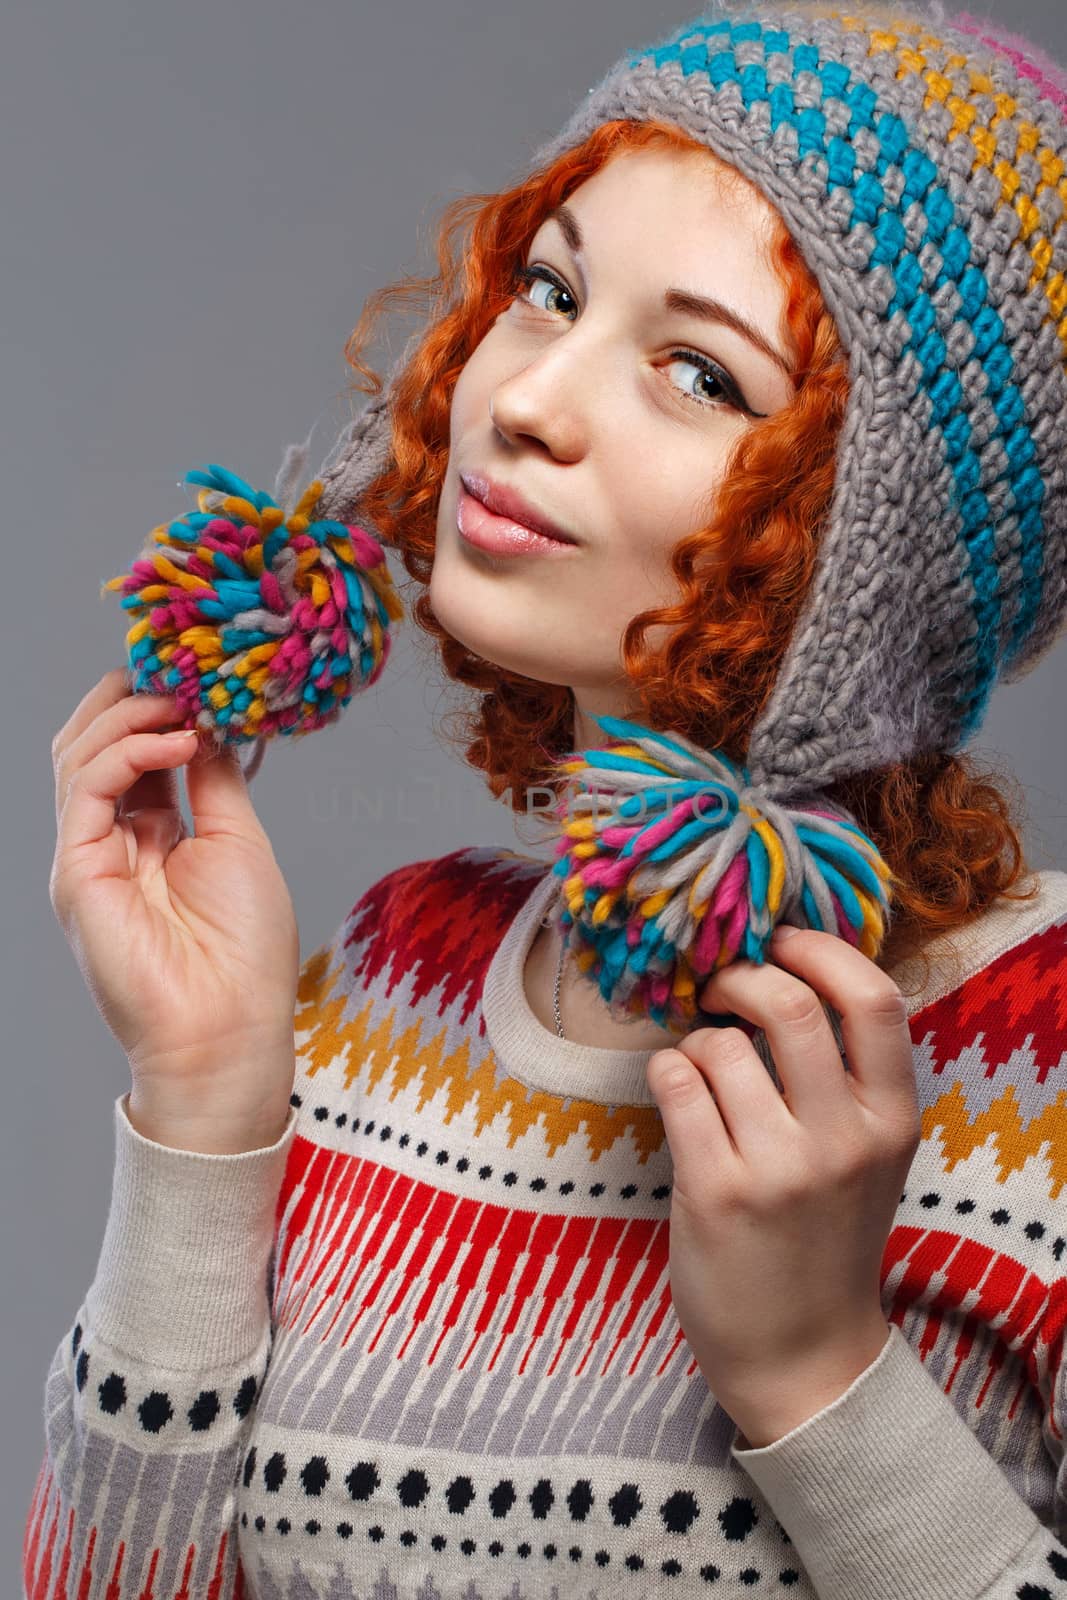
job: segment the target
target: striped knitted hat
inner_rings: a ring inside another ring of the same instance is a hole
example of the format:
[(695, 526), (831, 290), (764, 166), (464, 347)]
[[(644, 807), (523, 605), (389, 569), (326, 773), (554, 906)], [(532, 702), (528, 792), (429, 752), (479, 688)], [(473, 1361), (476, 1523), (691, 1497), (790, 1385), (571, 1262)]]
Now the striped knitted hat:
[[(841, 437), (836, 491), (811, 587), (772, 695), (752, 733), (746, 764), (753, 782), (777, 794), (802, 793), (925, 750), (958, 750), (983, 721), (994, 683), (1019, 679), (1052, 646), (1067, 609), (1067, 91), (1063, 75), (1030, 46), (1028, 58), (964, 14), (936, 25), (908, 8), (759, 3), (681, 27), (660, 43), (628, 53), (594, 86), (558, 135), (536, 152), (535, 165), (545, 165), (608, 119), (667, 118), (745, 174), (780, 212), (814, 273), (850, 358), (850, 401)], [(359, 494), (384, 465), (388, 446), (388, 387), (339, 439), (322, 470), (321, 514), (351, 521)]]
[[(930, 751), (956, 751), (979, 729), (995, 682), (1021, 678), (1055, 642), (1067, 605), (1067, 77), (1038, 50), (974, 18), (910, 6), (740, 3), (730, 0), (650, 46), (627, 52), (587, 94), (559, 133), (535, 153), (536, 166), (547, 164), (608, 119), (668, 119), (743, 173), (781, 213), (819, 283), (850, 362), (850, 396), (839, 447), (835, 491), (812, 582), (772, 694), (750, 736), (746, 781), (777, 800), (814, 795), (830, 781)], [(320, 514), (352, 521), (361, 491), (383, 466), (389, 445), (389, 385), (338, 440), (323, 468)]]

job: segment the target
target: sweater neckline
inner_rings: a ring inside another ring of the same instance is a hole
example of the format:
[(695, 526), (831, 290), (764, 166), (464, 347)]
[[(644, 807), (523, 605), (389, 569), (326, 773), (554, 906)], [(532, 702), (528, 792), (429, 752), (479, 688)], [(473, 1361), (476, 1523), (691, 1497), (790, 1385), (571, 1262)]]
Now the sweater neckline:
[[(490, 961), (483, 984), (482, 1009), (486, 1034), (497, 1061), (507, 1074), (530, 1087), (567, 1099), (581, 1099), (609, 1106), (655, 1106), (656, 1102), (647, 1085), (646, 1067), (656, 1047), (634, 1050), (586, 1045), (563, 1039), (543, 1025), (528, 1003), (523, 978), (525, 963), (539, 924), (559, 892), (560, 881), (550, 868), (534, 885), (507, 928)], [(961, 953), (959, 964), (938, 959), (947, 942), (935, 938), (926, 948), (931, 974), (923, 991), (907, 997), (909, 1017), (952, 992), (1019, 942), (1067, 916), (1067, 872), (1047, 869), (1035, 872), (1042, 893), (1032, 902), (1021, 904), (1006, 899), (989, 908), (983, 917), (954, 937)], [(908, 962), (892, 972), (895, 980), (905, 985), (912, 976)]]
[(490, 961), (483, 984), (482, 1007), (486, 1032), (495, 1057), (508, 1074), (531, 1087), (569, 1099), (581, 1099), (611, 1106), (657, 1104), (646, 1083), (645, 1072), (655, 1048), (629, 1049), (586, 1045), (563, 1039), (543, 1025), (530, 1006), (524, 988), (524, 968), (540, 922), (559, 893), (560, 879), (550, 870), (541, 877), (508, 926)]

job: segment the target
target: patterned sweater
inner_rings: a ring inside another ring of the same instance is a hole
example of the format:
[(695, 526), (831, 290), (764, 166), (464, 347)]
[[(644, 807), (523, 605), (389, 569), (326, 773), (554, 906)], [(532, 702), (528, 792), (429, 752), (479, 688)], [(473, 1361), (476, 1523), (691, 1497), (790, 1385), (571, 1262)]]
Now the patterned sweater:
[(173, 1150), (138, 1135), (115, 1101), (116, 1165), (97, 1272), (52, 1360), (44, 1388), (45, 1455), (31, 1496), (23, 1546), (24, 1595), (36, 1600), (628, 1600), (649, 1596), (793, 1596), (797, 1600), (1067, 1600), (1067, 1363), (1064, 1358), (1067, 1227), (1067, 872), (1040, 872), (1041, 897), (1027, 906), (1002, 900), (962, 936), (964, 975), (938, 968), (909, 1007), (923, 1131), (881, 1266), (887, 1345), (843, 1395), (770, 1446), (748, 1449), (697, 1368), (673, 1313), (668, 1280), (670, 1152), (644, 1073), (649, 1054), (562, 1041), (533, 1015), (523, 988), (524, 957), (560, 883), (543, 862), (507, 849), (469, 848), (393, 870), (363, 895), (331, 940), (303, 962), (296, 1020), (297, 1071), (287, 1127), (275, 1146), (228, 1157)]

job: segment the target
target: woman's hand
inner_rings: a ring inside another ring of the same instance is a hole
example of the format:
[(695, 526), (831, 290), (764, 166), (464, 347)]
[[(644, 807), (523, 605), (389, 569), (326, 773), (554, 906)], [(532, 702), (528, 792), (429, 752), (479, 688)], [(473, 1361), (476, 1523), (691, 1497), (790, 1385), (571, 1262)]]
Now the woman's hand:
[[(99, 1011), (129, 1058), (138, 1104), (159, 1124), (183, 1133), (217, 1133), (220, 1143), (240, 1145), (246, 1135), (274, 1139), (286, 1121), (295, 1067), (293, 1023), (299, 968), (299, 937), (291, 897), (255, 810), (234, 747), (198, 753), (198, 736), (176, 737), (166, 731), (180, 720), (174, 697), (131, 693), (126, 670), (114, 669), (88, 692), (53, 741), (57, 839), (49, 886), (52, 904)], [(189, 837), (179, 806), (176, 770), (183, 762), (195, 835)]]
[[(675, 1168), (670, 1229), (670, 1276), (675, 1313), (711, 1391), (754, 1448), (772, 1442), (842, 1394), (883, 1349), (890, 1331), (880, 1304), (881, 1263), (903, 1187), (921, 1136), (907, 1009), (898, 987), (875, 963), (838, 937), (806, 928), (771, 938), (774, 963), (735, 962), (713, 974), (698, 997), (703, 1010), (734, 1013), (764, 1028), (781, 1085), (779, 1090), (743, 1030), (703, 1027), (650, 1057), (645, 1076), (661, 1113)], [(839, 1012), (848, 1074), (819, 995)]]

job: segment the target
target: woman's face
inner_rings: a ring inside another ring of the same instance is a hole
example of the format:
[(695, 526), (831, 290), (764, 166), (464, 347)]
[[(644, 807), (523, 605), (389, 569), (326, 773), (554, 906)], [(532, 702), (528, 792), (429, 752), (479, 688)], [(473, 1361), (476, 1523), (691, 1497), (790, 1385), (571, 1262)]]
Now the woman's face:
[[(451, 406), (449, 459), (438, 508), (430, 600), (436, 619), (475, 654), (535, 680), (572, 687), (576, 706), (575, 746), (605, 743), (591, 715), (631, 715), (638, 707), (621, 665), (621, 636), (634, 614), (677, 598), (668, 556), (680, 539), (708, 522), (731, 448), (758, 419), (787, 405), (793, 392), (783, 284), (764, 254), (775, 214), (758, 192), (725, 182), (713, 163), (699, 155), (646, 149), (622, 153), (572, 193), (566, 207), (574, 221), (546, 219), (532, 240), (523, 265), (545, 270), (499, 315), (460, 373)], [(477, 476), (514, 491), (575, 541), (552, 555), (489, 554), (462, 536), (456, 516), (474, 517), (460, 474)], [(670, 288), (722, 303), (714, 317), (663, 302)], [(758, 344), (729, 323), (722, 307), (752, 325)], [(666, 628), (647, 633), (649, 644), (662, 643)]]

